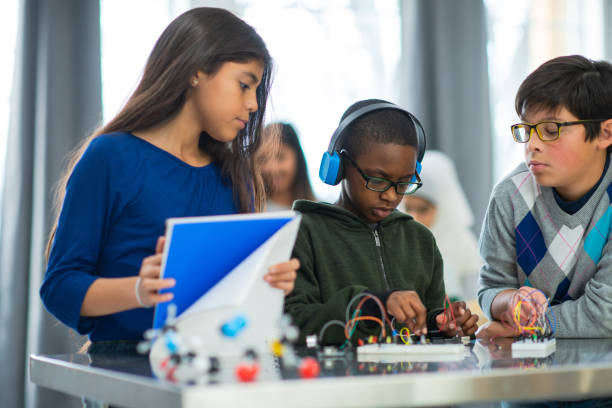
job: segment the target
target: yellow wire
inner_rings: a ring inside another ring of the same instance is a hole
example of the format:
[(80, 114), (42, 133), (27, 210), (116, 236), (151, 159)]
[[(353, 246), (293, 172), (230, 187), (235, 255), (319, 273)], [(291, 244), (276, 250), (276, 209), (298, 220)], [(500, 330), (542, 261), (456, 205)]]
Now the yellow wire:
[(515, 307), (515, 318), (516, 316), (515, 322), (517, 325), (520, 332), (531, 330), (536, 330), (540, 332), (542, 334), (544, 333), (544, 329), (542, 327), (538, 326), (530, 327), (526, 326), (522, 326), (520, 323), (520, 315), (522, 300), (516, 303), (518, 304)]
[(407, 333), (406, 337), (409, 339), (410, 337), (410, 332), (408, 328), (406, 327), (402, 328), (399, 333), (400, 337), (405, 344), (409, 345), (410, 343), (404, 339), (404, 337), (402, 334), (405, 330)]

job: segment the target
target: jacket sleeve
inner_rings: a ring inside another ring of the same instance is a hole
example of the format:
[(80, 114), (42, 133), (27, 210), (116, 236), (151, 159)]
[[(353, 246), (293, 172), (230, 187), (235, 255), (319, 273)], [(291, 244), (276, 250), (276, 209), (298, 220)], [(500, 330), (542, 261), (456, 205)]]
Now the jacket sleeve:
[(427, 310), (427, 324), (428, 330), (437, 330), (438, 328), (434, 318), (444, 310), (443, 307), (446, 294), (443, 275), (443, 263), (441, 255), (437, 246), (434, 241), (433, 246), (433, 255), (432, 272), (433, 274), (430, 287), (428, 289), (423, 302)]
[(479, 242), (480, 253), (484, 263), (480, 271), (478, 297), (479, 303), (486, 316), (491, 320), (491, 306), (494, 299), (501, 291), (508, 289), (519, 289), (518, 272), (516, 261), (515, 232), (512, 223), (513, 218), (510, 208), (503, 208), (500, 203), (504, 202), (511, 206), (510, 197), (499, 196), (502, 190), (498, 185), (493, 194), (486, 213)]
[[(321, 298), (318, 274), (320, 272), (315, 270), (315, 258), (312, 247), (311, 238), (303, 224), (298, 234), (292, 256), (299, 259), (301, 267), (297, 275), (294, 290), (285, 298), (285, 312), (291, 315), (294, 322), (300, 330), (299, 344), (304, 344), (306, 336), (313, 334), (318, 335), (323, 326), (331, 320), (338, 320), (344, 323), (346, 319), (345, 313), (348, 303), (355, 295), (365, 292), (367, 287), (359, 285), (352, 285), (342, 288), (332, 298), (324, 303)], [(325, 332), (323, 343), (328, 344), (342, 344), (345, 340), (343, 329), (338, 325), (331, 325)], [(358, 328), (357, 336), (361, 335)]]
[(119, 154), (109, 140), (94, 139), (86, 150), (74, 169), (67, 184), (65, 196), (54, 239), (45, 276), (40, 291), (41, 298), (47, 310), (59, 320), (82, 335), (92, 331), (95, 318), (80, 317), (81, 306), (86, 293), (90, 286), (97, 278), (97, 264), (111, 220), (112, 208), (115, 196), (113, 182), (118, 176), (114, 172), (111, 160), (116, 160)]

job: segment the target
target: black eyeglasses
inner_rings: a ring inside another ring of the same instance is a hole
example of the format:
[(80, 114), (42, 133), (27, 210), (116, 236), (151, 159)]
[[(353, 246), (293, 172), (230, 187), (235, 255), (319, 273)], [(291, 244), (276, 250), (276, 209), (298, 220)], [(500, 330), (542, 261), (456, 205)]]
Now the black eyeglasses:
[(534, 129), (540, 139), (545, 142), (550, 141), (554, 141), (560, 137), (561, 129), (564, 126), (569, 126), (593, 122), (602, 122), (609, 119), (588, 119), (584, 120), (581, 120), (565, 122), (545, 121), (534, 124), (524, 123), (512, 124), (511, 129), (514, 140), (519, 143), (527, 143), (530, 139)]
[(381, 192), (386, 192), (390, 187), (395, 187), (395, 190), (398, 195), (409, 195), (414, 193), (423, 185), (418, 173), (415, 172), (414, 179), (417, 181), (403, 182), (395, 182), (382, 178), (367, 176), (358, 166), (350, 156), (347, 151), (343, 149), (339, 154), (346, 157), (359, 173), (366, 182), (366, 188), (372, 191)]

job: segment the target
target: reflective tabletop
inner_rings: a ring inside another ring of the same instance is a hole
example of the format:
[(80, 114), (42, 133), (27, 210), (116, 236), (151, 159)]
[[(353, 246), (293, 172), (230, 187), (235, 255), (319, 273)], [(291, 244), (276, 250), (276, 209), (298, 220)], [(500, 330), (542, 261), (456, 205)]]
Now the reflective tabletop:
[(465, 348), (465, 353), (446, 360), (442, 359), (406, 357), (398, 358), (365, 358), (352, 352), (336, 355), (326, 356), (313, 350), (299, 350), (297, 354), (317, 356), (321, 370), (319, 376), (313, 379), (301, 379), (297, 367), (285, 367), (282, 361), (270, 356), (260, 356), (261, 370), (255, 382), (243, 383), (237, 381), (234, 370), (239, 360), (227, 359), (220, 361), (220, 371), (213, 375), (203, 375), (186, 385), (156, 378), (147, 357), (128, 353), (110, 355), (98, 354), (30, 355), (30, 379), (38, 385), (70, 394), (130, 407), (274, 406), (361, 407), (429, 406), (470, 404), (504, 400), (512, 401), (571, 400), (612, 396), (612, 339), (556, 339), (556, 352), (546, 357), (513, 358), (509, 339), (492, 343), (474, 341)]

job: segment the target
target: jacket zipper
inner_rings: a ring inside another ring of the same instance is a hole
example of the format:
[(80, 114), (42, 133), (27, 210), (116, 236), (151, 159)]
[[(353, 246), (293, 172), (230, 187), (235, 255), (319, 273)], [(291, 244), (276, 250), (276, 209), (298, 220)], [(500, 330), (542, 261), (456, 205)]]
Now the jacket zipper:
[(378, 229), (374, 229), (373, 232), (375, 242), (377, 251), (378, 258), (381, 269), (384, 282), (387, 290), (390, 290), (390, 286), (388, 282), (387, 278), (383, 261), (382, 252), (382, 250), (380, 238), (378, 231)]

